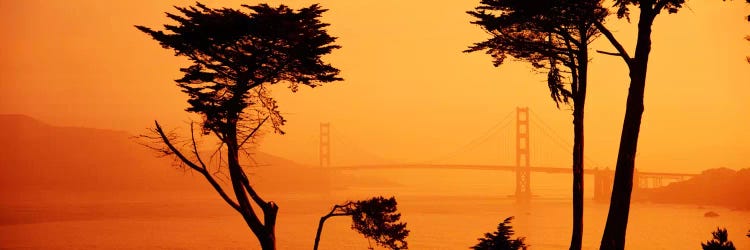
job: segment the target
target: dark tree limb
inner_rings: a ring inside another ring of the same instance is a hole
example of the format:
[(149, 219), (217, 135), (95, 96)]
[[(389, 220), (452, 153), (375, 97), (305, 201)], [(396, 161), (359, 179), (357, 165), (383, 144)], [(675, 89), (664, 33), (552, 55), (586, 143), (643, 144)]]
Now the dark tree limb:
[(615, 48), (618, 52), (618, 54), (625, 62), (630, 69), (632, 67), (633, 59), (629, 56), (627, 52), (624, 48), (611, 32), (609, 29), (604, 26), (601, 22), (597, 21), (593, 23), (601, 33), (605, 35), (605, 36)]
[(352, 214), (351, 207), (354, 203), (350, 201), (343, 205), (335, 205), (329, 213), (321, 217), (317, 230), (313, 250), (317, 250), (319, 245), (320, 237), (322, 233), (323, 224), (328, 218), (336, 216), (349, 216)]
[(604, 51), (600, 50), (596, 50), (596, 52), (601, 54), (620, 57), (622, 56), (622, 54), (613, 52)]
[(179, 159), (185, 164), (196, 171), (202, 174), (222, 198), (226, 202), (235, 210), (240, 211), (240, 206), (233, 200), (228, 196), (221, 186), (206, 169), (201, 168), (185, 157), (171, 142), (167, 137), (163, 130), (157, 121), (155, 121), (155, 131), (161, 136), (162, 140), (169, 150), (173, 152), (175, 156)]
[(192, 121), (190, 124), (191, 137), (193, 152), (198, 162), (201, 166), (203, 170), (207, 172), (208, 170), (206, 165), (202, 159), (198, 151), (194, 131), (194, 124)]
[[(163, 47), (174, 51), (176, 56), (186, 57), (192, 64), (179, 70), (185, 74), (174, 82), (189, 96), (187, 111), (201, 115), (202, 135), (214, 134), (221, 142), (206, 162), (200, 153), (193, 123), (190, 138), (192, 155), (187, 156), (180, 152), (157, 122), (155, 132), (160, 136), (143, 137), (164, 142), (162, 147), (145, 145), (165, 155), (175, 156), (185, 169), (189, 168), (202, 174), (226, 202), (241, 214), (264, 250), (276, 250), (275, 229), (278, 206), (274, 203), (263, 200), (251, 184), (239, 158), (240, 151), (246, 152), (244, 146), (259, 134), (260, 128), (270, 119), (276, 132), (284, 132), (279, 129), (284, 123), (275, 101), (263, 91), (255, 96), (253, 90), (263, 89), (263, 84), (288, 82), (293, 91), (300, 85), (319, 86), (324, 83), (343, 80), (338, 76), (339, 70), (324, 61), (321, 57), (340, 47), (334, 43), (337, 39), (329, 35), (324, 28), (330, 25), (319, 20), (326, 10), (315, 4), (297, 11), (283, 4), (273, 8), (267, 4), (243, 5), (251, 13), (229, 8), (211, 8), (198, 2), (194, 6), (176, 7), (178, 13), (165, 13), (177, 24), (165, 24), (163, 30), (155, 30), (142, 26), (135, 27), (147, 34)], [(232, 188), (234, 198), (216, 180), (223, 180), (225, 175)], [(212, 169), (216, 154), (218, 157), (218, 168)], [(246, 109), (255, 109), (256, 113), (248, 113)], [(264, 215), (257, 214), (258, 206)]]
[(268, 116), (267, 116), (260, 122), (257, 125), (245, 138), (242, 142), (237, 145), (241, 148), (250, 138), (251, 138), (255, 135), (258, 130), (262, 127), (265, 122), (269, 119), (270, 115)]

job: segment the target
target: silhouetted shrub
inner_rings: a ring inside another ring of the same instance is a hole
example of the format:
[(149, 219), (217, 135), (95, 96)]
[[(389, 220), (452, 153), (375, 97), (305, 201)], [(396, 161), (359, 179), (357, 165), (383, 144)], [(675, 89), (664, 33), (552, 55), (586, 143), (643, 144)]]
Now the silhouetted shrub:
[(716, 231), (712, 232), (712, 239), (704, 243), (701, 243), (703, 250), (736, 250), (732, 242), (728, 240), (728, 233), (726, 229), (718, 227)]
[(496, 232), (490, 233), (486, 233), (483, 238), (479, 238), (479, 243), (469, 249), (480, 250), (517, 250), (521, 249), (526, 250), (528, 246), (525, 243), (525, 237), (519, 237), (515, 239), (511, 239), (514, 233), (511, 225), (510, 227), (510, 223), (513, 218), (512, 216), (507, 218), (502, 222), (498, 226)]
[(350, 216), (352, 219), (352, 228), (369, 239), (375, 240), (377, 244), (392, 250), (404, 250), (409, 248), (406, 239), (410, 232), (406, 227), (406, 223), (400, 221), (401, 215), (397, 210), (397, 203), (395, 197), (387, 198), (379, 196), (367, 200), (349, 201), (342, 205), (335, 205), (329, 213), (321, 217), (317, 231), (313, 249), (318, 249), (321, 234), (324, 222), (329, 218), (335, 216)]

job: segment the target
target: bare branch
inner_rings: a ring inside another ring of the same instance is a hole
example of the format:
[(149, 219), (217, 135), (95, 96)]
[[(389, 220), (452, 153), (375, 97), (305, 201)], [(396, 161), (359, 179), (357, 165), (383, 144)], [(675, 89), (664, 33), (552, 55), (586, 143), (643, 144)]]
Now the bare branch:
[(174, 146), (161, 127), (158, 123), (158, 121), (155, 121), (155, 125), (156, 127), (155, 131), (159, 134), (162, 140), (162, 141), (173, 154), (189, 167), (199, 172), (203, 172), (203, 169), (201, 168), (191, 161), (186, 157)]
[(202, 168), (203, 168), (204, 172), (207, 172), (207, 168), (206, 164), (202, 160), (197, 148), (197, 144), (195, 139), (194, 130), (194, 124), (191, 120), (190, 126), (191, 138), (193, 150), (193, 152), (195, 156)]
[(246, 137), (238, 146), (238, 148), (242, 148), (246, 141), (255, 135), (255, 134), (267, 120), (268, 118), (269, 120), (270, 115), (268, 115), (260, 122), (257, 125)]
[(268, 209), (271, 204), (271, 202), (267, 202), (261, 198), (250, 184), (246, 174), (242, 171), (241, 170), (242, 176), (242, 183), (244, 188), (256, 204), (262, 208), (265, 212), (267, 208)]
[(599, 53), (612, 56), (618, 56), (618, 57), (622, 56), (622, 54), (613, 52), (609, 52), (600, 50), (596, 50), (597, 53)]
[(226, 202), (233, 208), (239, 212), (240, 206), (235, 202), (227, 195), (223, 189), (205, 169), (202, 169), (188, 159), (176, 148), (173, 145), (167, 137), (158, 123), (158, 121), (155, 121), (155, 130), (161, 137), (164, 143), (174, 154), (178, 158), (185, 164), (203, 175)]
[(628, 66), (629, 68), (632, 67), (632, 59), (624, 48), (609, 30), (599, 21), (595, 21), (594, 23), (597, 28), (598, 29), (599, 29), (601, 33), (605, 35), (610, 42), (615, 48), (618, 52), (620, 57), (622, 57), (625, 62)]

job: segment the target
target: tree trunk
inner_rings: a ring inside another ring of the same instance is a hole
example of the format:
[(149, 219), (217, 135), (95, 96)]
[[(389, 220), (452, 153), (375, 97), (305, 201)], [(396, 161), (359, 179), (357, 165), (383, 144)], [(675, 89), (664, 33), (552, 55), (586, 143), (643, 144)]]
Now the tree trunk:
[(573, 229), (570, 247), (571, 250), (580, 250), (582, 246), (583, 224), (583, 187), (584, 183), (583, 176), (583, 141), (584, 137), (583, 128), (583, 111), (579, 111), (577, 106), (574, 111), (574, 135), (573, 158)]
[(264, 250), (275, 250), (276, 248), (275, 228), (276, 218), (278, 211), (278, 207), (272, 202), (266, 204), (260, 205), (264, 214), (264, 223), (262, 230), (262, 235), (257, 235), (258, 238), (261, 244), (261, 248)]
[(583, 180), (584, 147), (584, 112), (586, 93), (588, 57), (587, 47), (583, 46), (580, 50), (578, 57), (578, 77), (579, 77), (577, 89), (574, 95), (574, 109), (573, 113), (574, 135), (573, 158), (573, 229), (570, 247), (571, 250), (580, 250), (582, 247), (584, 201), (583, 196), (584, 178)]
[(332, 216), (329, 213), (328, 215), (321, 217), (317, 230), (313, 249), (316, 250), (318, 249), (320, 238), (322, 231), (323, 225), (326, 220)]
[(261, 206), (264, 214), (264, 223), (265, 242), (261, 242), (262, 248), (265, 250), (271, 250), (276, 249), (275, 226), (276, 220), (278, 212), (278, 207), (274, 202), (270, 202), (265, 205)]
[(623, 250), (625, 246), (625, 240), (633, 182), (634, 164), (642, 116), (644, 109), (643, 103), (648, 61), (651, 48), (651, 28), (656, 13), (652, 9), (652, 4), (640, 2), (641, 11), (638, 26), (638, 35), (635, 56), (629, 66), (631, 81), (628, 94), (626, 108), (621, 137), (608, 216), (600, 247), (601, 250)]
[(261, 237), (263, 238), (259, 238), (261, 245), (262, 250), (274, 250), (276, 249), (275, 232), (271, 231), (266, 231), (266, 234)]
[(239, 162), (239, 148), (236, 129), (236, 124), (231, 124), (226, 136), (227, 152), (227, 162), (231, 183), (238, 203), (240, 207), (239, 211), (255, 236), (259, 241), (263, 250), (276, 250), (275, 239), (275, 223), (278, 207), (272, 203), (268, 203), (258, 204), (264, 214), (264, 222), (260, 221), (253, 208), (248, 193), (251, 191), (246, 189), (243, 183), (246, 177)]

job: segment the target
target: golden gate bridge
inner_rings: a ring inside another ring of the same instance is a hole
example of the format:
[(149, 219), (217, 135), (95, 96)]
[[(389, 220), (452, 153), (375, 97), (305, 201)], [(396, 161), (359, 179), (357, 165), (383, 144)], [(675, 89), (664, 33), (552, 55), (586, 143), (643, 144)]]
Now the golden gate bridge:
[[(531, 182), (532, 173), (572, 174), (572, 167), (544, 166), (531, 166), (531, 159), (532, 146), (530, 142), (531, 126), (530, 109), (526, 107), (517, 107), (515, 111), (515, 165), (505, 164), (442, 164), (431, 161), (424, 163), (397, 163), (331, 166), (331, 123), (320, 123), (319, 156), (320, 166), (340, 170), (390, 170), (413, 169), (436, 170), (440, 169), (473, 170), (510, 171), (515, 172), (515, 191), (513, 195), (518, 203), (527, 203), (532, 199)], [(660, 187), (671, 181), (680, 181), (694, 176), (697, 174), (663, 172), (641, 171), (636, 170), (634, 177), (634, 184), (636, 188), (653, 188)], [(611, 193), (614, 171), (608, 168), (584, 168), (584, 174), (594, 176), (594, 200), (608, 200)], [(481, 137), (475, 140), (455, 152), (463, 152), (489, 138), (486, 134), (493, 130), (498, 131), (511, 126), (513, 121), (502, 123), (509, 119), (512, 113), (505, 118)], [(553, 142), (569, 151), (572, 146), (566, 146), (561, 138), (542, 121), (536, 127)], [(593, 162), (589, 157), (585, 157), (585, 162)], [(534, 115), (536, 119), (541, 120), (538, 115)]]

